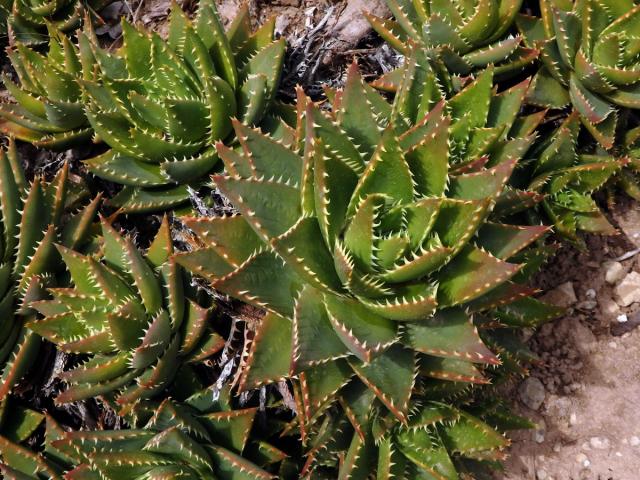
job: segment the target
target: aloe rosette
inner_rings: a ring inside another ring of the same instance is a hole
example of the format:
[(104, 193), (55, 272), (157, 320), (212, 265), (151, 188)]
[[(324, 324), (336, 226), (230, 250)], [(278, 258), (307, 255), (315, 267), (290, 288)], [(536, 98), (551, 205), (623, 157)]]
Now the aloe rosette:
[[(176, 255), (176, 260), (191, 271), (210, 280), (215, 289), (267, 311), (257, 329), (239, 381), (240, 390), (253, 389), (280, 379), (297, 378), (298, 426), (311, 425), (321, 452), (335, 432), (314, 423), (340, 396), (353, 390), (366, 393), (373, 402), (358, 403), (364, 410), (381, 409), (390, 420), (406, 426), (413, 416), (413, 395), (420, 395), (423, 379), (463, 380), (483, 384), (485, 367), (501, 363), (478, 333), (476, 322), (487, 313), (488, 323), (514, 327), (542, 323), (560, 312), (530, 297), (534, 291), (520, 283), (528, 262), (523, 252), (547, 231), (547, 227), (510, 225), (499, 221), (503, 216), (529, 207), (543, 198), (534, 192), (510, 190), (505, 187), (519, 159), (533, 141), (532, 129), (541, 116), (518, 117), (527, 82), (497, 95), (492, 90), (493, 71), (489, 69), (447, 102), (442, 99), (433, 70), (421, 52), (408, 61), (403, 82), (392, 105), (363, 82), (354, 66), (350, 70), (344, 90), (332, 93), (333, 112), (326, 114), (299, 92), (297, 141), (286, 144), (236, 122), (235, 127), (242, 150), (219, 149), (228, 174), (213, 176), (214, 184), (240, 212), (238, 216), (215, 218), (184, 218), (184, 222), (202, 242), (202, 249)], [(487, 452), (505, 446), (486, 442)], [(431, 468), (414, 461), (422, 473)], [(502, 357), (509, 357), (508, 348), (501, 348)]]
[(0, 28), (0, 32), (6, 35), (8, 25), (14, 38), (21, 42), (31, 44), (38, 44), (45, 43), (47, 39), (47, 28), (51, 27), (63, 32), (71, 32), (81, 25), (84, 14), (94, 15), (114, 0), (0, 0), (0, 10), (3, 20)]
[(167, 398), (160, 403), (149, 419), (128, 429), (91, 431), (66, 431), (50, 416), (46, 416), (46, 432), (43, 452), (34, 452), (18, 441), (0, 435), (0, 469), (7, 479), (57, 479), (115, 480), (132, 478), (202, 480), (228, 479), (241, 480), (257, 479), (262, 480), (274, 479), (286, 454), (261, 438), (256, 431), (258, 407), (234, 408), (227, 396), (214, 401), (210, 390), (203, 390), (181, 402)]
[(433, 51), (441, 58), (449, 71), (456, 74), (467, 75), (492, 65), (496, 76), (505, 77), (518, 73), (537, 58), (538, 52), (537, 48), (529, 48), (524, 45), (520, 35), (509, 35), (523, 0), (479, 0), (467, 1), (457, 0), (451, 1), (429, 0), (385, 0), (394, 17), (394, 20), (380, 18), (370, 14), (365, 14), (373, 28), (392, 46), (400, 52), (406, 54), (412, 49), (413, 43)]
[(173, 384), (174, 379), (197, 378), (192, 366), (207, 359), (223, 347), (224, 341), (209, 322), (212, 312), (207, 301), (200, 299), (182, 269), (169, 258), (172, 252), (171, 232), (166, 217), (145, 255), (139, 251), (130, 238), (121, 236), (105, 219), (102, 223), (102, 246), (100, 255), (83, 255), (71, 249), (58, 245), (58, 250), (70, 273), (74, 288), (50, 289), (52, 299), (30, 304), (45, 317), (28, 322), (28, 328), (55, 344), (63, 352), (90, 354), (91, 358), (78, 366), (62, 373), (61, 377), (69, 387), (55, 398), (59, 404), (99, 396), (112, 400), (125, 414), (133, 403), (160, 394)]
[(543, 66), (533, 78), (529, 101), (534, 104), (554, 108), (561, 108), (570, 105), (579, 113), (582, 123), (595, 139), (606, 149), (614, 147), (620, 109), (640, 109), (640, 37), (637, 32), (640, 28), (640, 6), (632, 0), (617, 1), (599, 0), (587, 0), (575, 2), (556, 0), (545, 0), (540, 2), (541, 18), (521, 14), (517, 20), (518, 26), (528, 45), (540, 49), (540, 57)]
[(540, 139), (530, 152), (530, 157), (536, 159), (528, 167), (528, 189), (545, 195), (539, 209), (542, 216), (550, 220), (556, 232), (566, 239), (581, 244), (577, 231), (608, 235), (615, 234), (616, 230), (609, 222), (591, 195), (600, 189), (610, 180), (630, 171), (628, 157), (618, 158), (603, 151), (597, 151), (589, 154), (578, 151), (578, 136), (581, 124), (578, 112), (574, 112), (562, 121), (558, 128), (547, 136)]
[(46, 297), (46, 289), (64, 282), (63, 267), (54, 245), (57, 241), (71, 248), (84, 249), (91, 248), (94, 235), (93, 222), (100, 198), (96, 198), (83, 208), (79, 208), (88, 194), (83, 185), (71, 180), (66, 163), (51, 182), (46, 182), (41, 176), (28, 183), (13, 141), (6, 151), (0, 151), (0, 210), (2, 214), (2, 238), (0, 244), (0, 363), (2, 370), (0, 381), (0, 400), (6, 396), (36, 360), (40, 344), (40, 338), (25, 327), (25, 323), (34, 319), (38, 315), (30, 306), (30, 302)]
[(285, 40), (273, 40), (274, 21), (269, 22), (252, 34), (246, 4), (225, 34), (213, 1), (207, 0), (199, 3), (197, 17), (192, 21), (177, 7), (172, 9), (167, 42), (158, 36), (123, 22), (123, 46), (114, 54), (101, 50), (95, 41), (88, 41), (99, 69), (94, 78), (82, 82), (88, 98), (86, 114), (97, 136), (111, 148), (106, 153), (86, 161), (87, 168), (99, 177), (124, 185), (123, 191), (110, 202), (126, 211), (142, 211), (168, 209), (189, 200), (188, 186), (198, 187), (218, 161), (213, 145), (219, 141), (233, 141), (231, 119), (236, 117), (249, 124), (258, 125), (264, 122), (278, 129), (279, 123), (270, 112), (279, 82), (284, 56)]
[(77, 80), (82, 76), (81, 55), (79, 50), (67, 37), (51, 29), (48, 52), (43, 54), (21, 43), (9, 48), (8, 54), (20, 83), (15, 82), (6, 74), (1, 75), (3, 83), (15, 101), (11, 102), (5, 101), (0, 104), (0, 130), (8, 135), (44, 148), (63, 150), (91, 140), (92, 130), (84, 112), (84, 102), (81, 88)]

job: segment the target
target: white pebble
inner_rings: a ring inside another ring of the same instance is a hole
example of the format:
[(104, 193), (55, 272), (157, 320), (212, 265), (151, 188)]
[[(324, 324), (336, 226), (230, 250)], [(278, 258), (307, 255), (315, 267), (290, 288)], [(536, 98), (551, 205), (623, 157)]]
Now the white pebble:
[(540, 469), (536, 471), (536, 479), (539, 480), (546, 480), (548, 479), (548, 475), (546, 471), (542, 469)]
[(618, 457), (622, 457), (623, 456), (621, 452), (617, 451), (616, 453), (615, 451), (615, 455)]
[(608, 449), (610, 446), (610, 440), (604, 437), (592, 437), (589, 442), (590, 446), (596, 449)]
[(618, 316), (617, 315), (616, 320), (620, 323), (624, 323), (628, 321), (628, 318), (626, 314), (622, 314)]
[(575, 413), (571, 413), (570, 415), (569, 422), (570, 425), (575, 425), (579, 422), (577, 422), (577, 417)]
[(596, 291), (593, 289), (588, 289), (585, 294), (588, 299), (592, 299), (596, 298)]
[(636, 436), (632, 436), (629, 441), (630, 445), (634, 447), (640, 446), (640, 438)]
[(609, 342), (608, 346), (611, 348), (616, 349), (617, 347), (617, 343), (613, 341)]

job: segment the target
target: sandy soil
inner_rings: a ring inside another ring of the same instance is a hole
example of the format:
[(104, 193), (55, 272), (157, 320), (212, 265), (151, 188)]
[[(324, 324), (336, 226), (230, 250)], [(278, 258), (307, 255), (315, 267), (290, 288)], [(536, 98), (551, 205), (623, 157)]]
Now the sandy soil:
[[(640, 480), (640, 328), (640, 303), (621, 307), (616, 303), (615, 286), (604, 281), (607, 268), (604, 262), (614, 259), (640, 246), (640, 205), (626, 201), (616, 209), (613, 217), (625, 228), (621, 235), (604, 239), (588, 238), (588, 254), (565, 247), (540, 278), (539, 283), (547, 289), (571, 281), (576, 299), (565, 318), (543, 327), (529, 342), (543, 362), (532, 369), (532, 376), (542, 381), (545, 391), (544, 401), (537, 411), (527, 408), (520, 399), (517, 406), (520, 412), (538, 422), (538, 430), (512, 434), (513, 445), (501, 480)], [(640, 254), (620, 262), (624, 268), (623, 276), (632, 271), (640, 272)], [(620, 322), (617, 318), (624, 314), (628, 321)], [(522, 396), (522, 384), (514, 395)]]

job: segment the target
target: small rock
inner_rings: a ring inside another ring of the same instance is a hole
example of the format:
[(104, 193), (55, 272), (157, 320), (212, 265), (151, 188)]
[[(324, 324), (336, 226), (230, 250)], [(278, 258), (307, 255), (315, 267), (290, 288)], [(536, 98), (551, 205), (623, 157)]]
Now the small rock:
[(592, 300), (596, 298), (596, 293), (595, 289), (588, 289), (585, 293), (585, 295), (587, 298)]
[(569, 419), (569, 424), (573, 426), (577, 424), (578, 423), (577, 419), (577, 415), (575, 413), (571, 413)]
[(629, 440), (629, 444), (634, 447), (640, 446), (640, 438), (636, 436), (632, 436)]
[(626, 314), (622, 314), (618, 316), (617, 315), (616, 320), (620, 323), (624, 323), (628, 321), (628, 318)]
[(614, 211), (614, 217), (618, 225), (629, 240), (638, 247), (640, 247), (640, 211), (635, 208), (631, 208), (624, 211)]
[(519, 391), (521, 400), (525, 405), (533, 410), (538, 410), (544, 401), (546, 394), (543, 384), (538, 378), (532, 377), (528, 377), (520, 386)]
[(608, 449), (610, 446), (610, 441), (605, 437), (592, 437), (589, 442), (589, 443), (593, 448), (601, 450)]
[(616, 349), (618, 345), (617, 344), (616, 342), (612, 341), (608, 343), (608, 346), (611, 348)]
[(553, 447), (553, 451), (556, 453), (559, 453), (561, 451), (562, 445), (559, 443), (555, 443)]
[(548, 479), (548, 475), (546, 471), (542, 469), (538, 469), (536, 472), (536, 480), (546, 480)]
[(640, 325), (640, 311), (626, 316), (628, 321), (624, 322), (620, 322), (619, 320), (611, 325), (611, 334), (614, 336), (623, 336), (627, 334), (633, 330)]
[(591, 354), (596, 345), (597, 340), (592, 331), (585, 325), (578, 321), (573, 321), (569, 333), (573, 338), (576, 346), (579, 351), (584, 354)]
[(619, 282), (625, 275), (625, 271), (624, 267), (620, 262), (614, 261), (607, 261), (603, 263), (603, 267), (605, 270), (605, 281), (610, 284), (615, 284)]
[(612, 298), (608, 297), (603, 297), (601, 296), (598, 300), (601, 310), (603, 314), (609, 317), (613, 317), (617, 316), (620, 312), (620, 308), (616, 302)]
[(640, 273), (633, 271), (626, 275), (622, 281), (615, 287), (616, 302), (621, 306), (628, 306), (635, 302), (640, 301)]
[(533, 433), (533, 438), (536, 443), (540, 444), (544, 443), (545, 439), (546, 431), (546, 423), (542, 419), (537, 422), (536, 428)]
[(544, 301), (562, 307), (566, 308), (576, 303), (577, 299), (572, 282), (565, 282), (549, 292), (542, 297)]
[(584, 453), (580, 453), (576, 455), (576, 461), (579, 463), (584, 465), (585, 462), (589, 462), (588, 458)]

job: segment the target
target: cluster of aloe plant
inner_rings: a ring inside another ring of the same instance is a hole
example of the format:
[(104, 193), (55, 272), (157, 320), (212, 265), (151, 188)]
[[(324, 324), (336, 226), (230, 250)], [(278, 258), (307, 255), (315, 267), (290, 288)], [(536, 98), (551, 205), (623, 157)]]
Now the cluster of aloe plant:
[[(116, 49), (102, 47), (88, 15), (74, 38), (82, 9), (97, 9), (109, 2), (16, 0), (0, 5), (16, 35), (8, 54), (17, 77), (5, 73), (2, 80), (14, 99), (0, 104), (0, 129), (10, 137), (55, 151), (84, 146), (83, 169), (122, 188), (108, 199), (98, 222), (101, 194), (85, 206), (89, 187), (65, 164), (49, 183), (38, 176), (29, 184), (12, 140), (0, 157), (0, 367), (0, 470), (6, 478), (160, 479), (435, 478), (446, 480), (480, 478), (505, 456), (507, 430), (532, 426), (499, 400), (493, 387), (526, 373), (526, 363), (536, 358), (519, 339), (521, 329), (536, 327), (562, 314), (561, 309), (538, 300), (528, 280), (556, 249), (547, 239), (551, 231), (580, 244), (580, 231), (609, 234), (616, 232), (591, 195), (612, 180), (640, 199), (640, 121), (635, 111), (640, 104), (640, 9), (632, 0), (540, 0), (540, 19), (520, 0), (386, 0), (394, 19), (367, 16), (375, 30), (405, 57), (401, 66), (368, 85), (354, 62), (341, 89), (326, 88), (327, 108), (297, 89), (295, 106), (276, 100), (285, 54), (285, 40), (275, 39), (273, 19), (253, 33), (247, 4), (224, 31), (213, 0), (201, 0), (194, 18), (173, 5), (165, 38), (122, 19), (122, 44)], [(127, 423), (126, 429), (66, 431), (54, 417), (29, 408), (17, 387), (46, 341), (71, 360), (53, 375), (64, 383), (55, 405), (95, 399)], [(120, 215), (167, 211), (151, 241), (119, 231)], [(225, 200), (226, 216), (206, 216), (196, 192)], [(46, 53), (40, 41), (44, 24), (49, 34)], [(243, 340), (236, 335), (238, 319), (245, 320)], [(247, 304), (230, 324), (238, 301)], [(29, 449), (45, 430), (44, 445)]]
[(87, 168), (96, 175), (125, 187), (109, 203), (131, 212), (168, 209), (189, 201), (189, 187), (197, 188), (206, 183), (206, 176), (218, 162), (214, 146), (216, 142), (232, 142), (231, 118), (237, 118), (248, 124), (261, 125), (274, 131), (284, 129), (279, 111), (286, 115), (287, 109), (274, 107), (274, 99), (281, 73), (285, 48), (284, 39), (273, 40), (274, 21), (270, 21), (252, 34), (247, 7), (243, 7), (226, 34), (219, 19), (212, 0), (200, 2), (197, 16), (192, 22), (176, 4), (172, 9), (167, 40), (122, 20), (123, 44), (116, 52), (101, 48), (89, 21), (84, 31), (78, 34), (78, 46), (58, 31), (51, 36), (48, 53), (44, 55), (20, 43), (9, 53), (20, 80), (20, 86), (5, 77), (5, 84), (17, 101), (0, 106), (0, 117), (5, 119), (2, 129), (7, 133), (40, 146), (60, 149), (86, 142), (90, 137), (110, 147), (106, 152), (85, 161)]
[[(183, 218), (184, 224), (198, 236), (203, 248), (176, 255), (178, 263), (209, 280), (215, 289), (266, 310), (245, 361), (238, 389), (253, 389), (281, 379), (292, 380), (299, 405), (295, 424), (308, 448), (306, 471), (338, 466), (339, 451), (353, 434), (353, 439), (337, 476), (348, 479), (356, 471), (379, 472), (405, 467), (390, 457), (392, 451), (401, 451), (416, 470), (449, 479), (459, 456), (494, 458), (507, 441), (484, 421), (455, 407), (439, 404), (447, 398), (447, 386), (440, 392), (437, 382), (486, 383), (490, 368), (502, 362), (489, 346), (495, 346), (505, 359), (515, 354), (501, 336), (524, 323), (532, 326), (554, 317), (559, 311), (530, 297), (534, 291), (522, 283), (532, 265), (523, 252), (547, 231), (545, 226), (510, 225), (504, 218), (543, 198), (528, 191), (516, 196), (505, 187), (521, 157), (533, 141), (531, 120), (518, 116), (527, 84), (493, 95), (491, 68), (447, 101), (442, 97), (428, 59), (419, 51), (408, 60), (404, 78), (392, 105), (362, 80), (355, 65), (349, 70), (344, 90), (333, 94), (333, 112), (325, 114), (299, 91), (296, 141), (286, 145), (258, 131), (236, 123), (240, 151), (219, 150), (228, 175), (214, 175), (213, 182), (240, 212), (240, 216)], [(478, 434), (465, 439), (463, 431)]]

